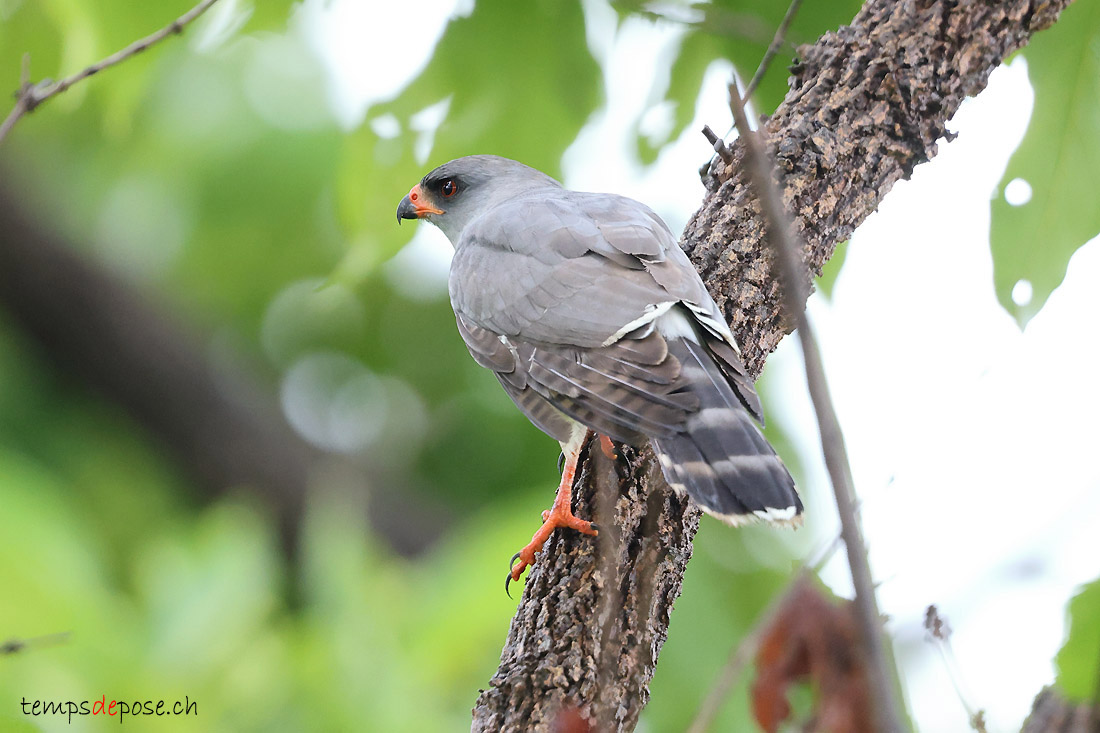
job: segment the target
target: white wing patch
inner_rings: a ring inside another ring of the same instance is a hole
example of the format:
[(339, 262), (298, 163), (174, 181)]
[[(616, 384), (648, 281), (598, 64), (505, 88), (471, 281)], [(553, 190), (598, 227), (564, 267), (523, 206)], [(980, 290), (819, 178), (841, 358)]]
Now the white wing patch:
[(780, 526), (795, 528), (801, 527), (803, 523), (803, 516), (797, 513), (797, 507), (791, 506), (783, 509), (770, 507), (763, 510), (757, 510), (749, 514), (721, 514), (710, 511), (702, 507), (705, 512), (725, 523), (735, 527), (743, 526), (762, 522), (766, 522)]
[(679, 301), (669, 301), (660, 303), (647, 305), (643, 315), (631, 321), (623, 326), (606, 340), (601, 345), (605, 347), (616, 342), (629, 333), (653, 321), (665, 313)]
[(730, 345), (739, 356), (741, 355), (740, 349), (728, 325), (723, 321), (715, 318), (700, 306), (685, 302), (684, 304), (690, 309), (700, 323), (715, 336), (724, 340)]
[(496, 335), (501, 344), (507, 348), (511, 354), (514, 360), (519, 361), (520, 357), (517, 349), (506, 336), (501, 334), (502, 335)]
[(671, 311), (656, 323), (657, 331), (668, 340), (675, 339), (683, 339), (698, 343), (698, 337), (689, 319), (684, 315), (682, 311)]

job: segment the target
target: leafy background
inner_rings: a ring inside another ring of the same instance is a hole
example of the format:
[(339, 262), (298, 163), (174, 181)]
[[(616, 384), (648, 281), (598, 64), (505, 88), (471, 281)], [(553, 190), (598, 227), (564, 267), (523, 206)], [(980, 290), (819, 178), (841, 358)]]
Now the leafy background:
[[(225, 2), (184, 35), (75, 88), (24, 120), (0, 147), (0, 184), (50, 229), (58, 229), (84, 258), (117, 275), (195, 336), (210, 364), (231, 357), (306, 441), (353, 466), (352, 485), (322, 474), (312, 480), (296, 547), (287, 547), (263, 486), (201, 487), (195, 472), (121, 407), (80, 380), (79, 370), (57, 362), (0, 310), (0, 641), (69, 634), (0, 658), (0, 723), (26, 730), (99, 730), (100, 720), (24, 717), (19, 699), (197, 699), (202, 730), (442, 730), (466, 728), (477, 689), (491, 676), (513, 607), (500, 591), (505, 561), (529, 532), (555, 478), (553, 444), (531, 427), (464, 351), (439, 282), (391, 262), (416, 230), (393, 225), (395, 203), (432, 162), (487, 151), (519, 158), (561, 176), (563, 154), (610, 95), (588, 17), (600, 3), (481, 1), (459, 5), (425, 63), (398, 93), (377, 98), (349, 122), (315, 25), (326, 4)], [(1091, 182), (1100, 159), (1100, 15), (1096, 2), (1078, 4), (1024, 52), (1037, 95), (1031, 125), (1003, 180), (1028, 180), (1032, 202), (1018, 207), (993, 197), (992, 249), (998, 298), (1024, 324), (1060, 283), (1073, 252), (1100, 230)], [(765, 530), (709, 531), (701, 531), (642, 724), (649, 730), (682, 730), (728, 654), (812, 545), (810, 540), (777, 538)], [(631, 144), (644, 168), (689, 127), (706, 71), (725, 58), (750, 77), (786, 7), (762, 0), (727, 0), (711, 3), (613, 3), (615, 21), (680, 27), (679, 41), (656, 65), (644, 110), (667, 122), (654, 134), (637, 118)], [(190, 7), (187, 2), (0, 0), (0, 89), (17, 89), (22, 56), (29, 52), (33, 79), (63, 76), (160, 27)], [(1069, 607), (1075, 640), (1058, 655), (1058, 686), (1076, 696), (1095, 689), (1095, 592), (1086, 589)], [(365, 496), (408, 495), (425, 518), (412, 552), (371, 527)], [(859, 2), (806, 3), (790, 34), (805, 43), (853, 17)], [(757, 104), (768, 111), (783, 97), (788, 48), (760, 86)], [(724, 707), (718, 729), (744, 729), (749, 713), (742, 689)], [(790, 438), (769, 425), (769, 438), (798, 466)], [(397, 31), (380, 5), (369, 38)], [(196, 729), (194, 718), (164, 718), (157, 730)], [(1025, 301), (1012, 288), (1026, 278), (1033, 294)], [(397, 47), (387, 64), (410, 65)]]

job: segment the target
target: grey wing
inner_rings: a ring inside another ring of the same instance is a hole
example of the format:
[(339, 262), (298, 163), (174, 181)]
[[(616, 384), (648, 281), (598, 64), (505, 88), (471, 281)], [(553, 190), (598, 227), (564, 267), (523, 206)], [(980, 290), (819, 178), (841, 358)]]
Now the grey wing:
[(749, 417), (761, 418), (760, 404), (743, 365), (733, 336), (699, 277), (665, 225), (651, 210), (627, 198), (557, 191), (540, 193), (538, 199), (515, 199), (471, 222), (457, 247), (450, 278), (451, 298), (463, 336), (478, 362), (493, 369), (516, 404), (538, 427), (560, 439), (570, 418), (611, 437), (637, 446), (650, 437), (672, 487), (685, 490), (705, 509), (734, 524), (749, 518), (794, 522), (802, 508), (790, 476)]
[(571, 347), (538, 346), (515, 338), (499, 335), (470, 323), (458, 315), (459, 331), (476, 362), (493, 371), (517, 407), (539, 428), (560, 441), (567, 440), (574, 420), (622, 442), (638, 445), (655, 436), (670, 436), (683, 429), (690, 413), (699, 407), (698, 398), (679, 382), (681, 363), (669, 352), (666, 340), (649, 323), (608, 346), (582, 350)]
[(747, 376), (736, 341), (721, 312), (707, 290), (696, 270), (665, 223), (652, 210), (637, 202), (619, 197), (609, 197), (607, 208), (600, 212), (598, 227), (602, 235), (602, 242), (598, 247), (601, 254), (617, 261), (622, 259), (604, 253), (609, 249), (628, 255), (641, 265), (657, 286), (677, 303), (682, 304), (700, 329), (703, 344), (730, 383), (742, 404), (759, 421), (763, 423), (762, 409), (751, 380)]
[(610, 345), (680, 302), (703, 329), (707, 343), (743, 403), (758, 420), (763, 415), (751, 381), (745, 376), (735, 339), (698, 275), (665, 223), (647, 206), (622, 196), (579, 193), (557, 189), (518, 199), (488, 212), (470, 225), (457, 248), (450, 275), (450, 291), (453, 308), (466, 322), (521, 343), (550, 347), (602, 348)]
[(449, 281), (452, 306), (471, 322), (498, 333), (532, 342), (590, 347), (603, 345), (662, 303), (686, 302), (704, 303), (710, 300), (698, 276), (659, 217), (639, 202), (616, 196), (552, 190), (499, 205), (469, 224), (457, 244)]
[(603, 347), (650, 321), (675, 304), (682, 303), (703, 330), (715, 356), (751, 413), (760, 420), (761, 410), (750, 380), (745, 376), (737, 344), (722, 315), (670, 230), (652, 210), (633, 199), (612, 195), (579, 193), (558, 189), (499, 205), (468, 226), (452, 263), (449, 287), (454, 310), (472, 324), (507, 337), (548, 346)]
[(456, 315), (458, 330), (474, 360), (480, 365), (494, 372), (505, 391), (524, 415), (538, 428), (561, 442), (569, 440), (572, 428), (571, 421), (540, 394), (529, 387), (526, 365), (520, 361), (518, 350), (499, 335), (466, 321), (461, 315)]
[(666, 477), (674, 489), (685, 491), (707, 511), (733, 524), (759, 519), (795, 523), (802, 506), (787, 470), (755, 426), (749, 413), (754, 410), (728, 373), (736, 367), (723, 357), (736, 357), (732, 350), (715, 356), (701, 327), (679, 336), (661, 332), (675, 329), (675, 323), (688, 323), (689, 311), (681, 307), (629, 333), (608, 346), (590, 348), (539, 346), (490, 332), (458, 318), (459, 328), (477, 362), (493, 370), (517, 406), (539, 427), (564, 443), (573, 420), (622, 442), (640, 445), (651, 439)]

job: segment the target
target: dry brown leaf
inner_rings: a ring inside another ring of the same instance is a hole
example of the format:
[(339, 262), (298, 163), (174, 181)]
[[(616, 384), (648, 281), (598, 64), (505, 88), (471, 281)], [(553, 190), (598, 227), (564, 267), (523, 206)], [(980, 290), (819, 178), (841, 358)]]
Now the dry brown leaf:
[(791, 684), (807, 681), (815, 691), (814, 711), (804, 729), (816, 733), (873, 733), (872, 712), (866, 658), (852, 602), (836, 602), (829, 598), (808, 577), (798, 580), (763, 631), (756, 658), (757, 676), (751, 691), (752, 706), (758, 724), (768, 733), (774, 733), (792, 712), (786, 695)]

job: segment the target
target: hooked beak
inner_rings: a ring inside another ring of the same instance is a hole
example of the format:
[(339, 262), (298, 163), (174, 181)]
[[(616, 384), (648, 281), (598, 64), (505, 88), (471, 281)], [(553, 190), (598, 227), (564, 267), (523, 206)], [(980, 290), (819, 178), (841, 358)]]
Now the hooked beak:
[(418, 183), (410, 191), (401, 201), (397, 209), (398, 224), (403, 219), (418, 219), (430, 214), (442, 215), (446, 212), (428, 204)]

